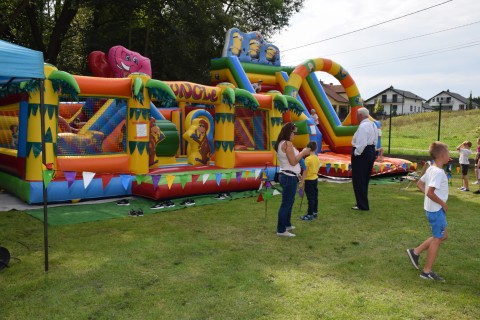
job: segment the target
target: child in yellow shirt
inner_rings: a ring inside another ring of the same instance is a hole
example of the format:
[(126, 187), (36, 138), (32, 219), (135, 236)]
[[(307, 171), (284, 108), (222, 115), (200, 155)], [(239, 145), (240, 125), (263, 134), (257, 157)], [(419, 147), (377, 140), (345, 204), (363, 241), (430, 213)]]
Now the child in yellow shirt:
[(300, 217), (301, 220), (310, 221), (318, 217), (318, 173), (320, 166), (320, 162), (316, 154), (317, 146), (316, 142), (312, 141), (307, 144), (307, 148), (310, 148), (310, 155), (306, 157), (305, 162), (306, 168), (303, 173), (302, 178), (302, 183), (304, 186), (305, 193), (307, 197), (308, 203), (308, 209), (307, 214)]

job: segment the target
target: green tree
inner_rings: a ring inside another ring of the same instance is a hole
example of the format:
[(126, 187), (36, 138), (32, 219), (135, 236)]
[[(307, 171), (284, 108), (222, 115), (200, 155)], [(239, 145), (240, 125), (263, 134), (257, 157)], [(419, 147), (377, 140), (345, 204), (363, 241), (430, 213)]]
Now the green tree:
[(86, 58), (89, 52), (96, 50), (107, 52), (111, 46), (122, 45), (151, 59), (153, 75), (156, 79), (175, 80), (186, 80), (198, 82), (209, 82), (209, 67), (210, 59), (220, 56), (226, 31), (232, 27), (237, 27), (244, 31), (260, 31), (265, 37), (269, 37), (286, 26), (292, 15), (300, 10), (304, 0), (192, 0), (188, 1), (168, 0), (17, 0), (0, 2), (0, 38), (44, 52), (44, 60), (67, 72), (87, 74)]

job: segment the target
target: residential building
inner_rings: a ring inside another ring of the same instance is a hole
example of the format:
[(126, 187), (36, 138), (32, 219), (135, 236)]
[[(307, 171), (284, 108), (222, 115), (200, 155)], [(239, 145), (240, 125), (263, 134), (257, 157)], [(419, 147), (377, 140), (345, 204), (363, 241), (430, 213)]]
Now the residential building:
[(346, 94), (345, 90), (342, 85), (333, 85), (332, 83), (326, 84), (321, 81), (321, 84), (332, 106), (335, 110), (340, 120), (344, 120), (348, 114), (350, 110), (350, 106), (348, 97)]
[[(426, 109), (438, 109), (441, 103), (442, 110), (460, 111), (458, 110), (467, 110), (469, 105), (469, 98), (466, 98), (461, 95), (457, 93), (452, 92), (447, 89), (446, 91), (442, 91), (428, 100), (427, 99), (427, 104)], [(472, 102), (472, 108), (477, 109), (478, 107), (477, 103)]]
[(364, 101), (364, 106), (368, 108), (372, 112), (374, 111), (374, 107), (378, 99), (380, 99), (380, 103), (383, 107), (383, 114), (388, 115), (391, 113), (393, 115), (403, 115), (424, 112), (423, 103), (425, 99), (409, 91), (397, 89), (391, 86), (384, 90)]

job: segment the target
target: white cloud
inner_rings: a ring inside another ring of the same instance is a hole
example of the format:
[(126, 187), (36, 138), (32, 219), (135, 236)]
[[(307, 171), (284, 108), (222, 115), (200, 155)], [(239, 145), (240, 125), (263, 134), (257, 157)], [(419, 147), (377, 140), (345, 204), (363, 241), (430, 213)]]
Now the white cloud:
[[(439, 92), (448, 89), (466, 96), (472, 91), (474, 96), (480, 96), (480, 63), (478, 63), (480, 54), (480, 23), (466, 27), (379, 47), (345, 53), (341, 52), (407, 38), (479, 21), (480, 1), (464, 0), (455, 0), (434, 8), (368, 29), (298, 49), (282, 51), (282, 65), (296, 65), (307, 59), (322, 57), (332, 59), (347, 69), (355, 80), (363, 97), (367, 98), (392, 85), (397, 88), (410, 91), (427, 99)], [(391, 0), (307, 0), (301, 12), (294, 16), (288, 29), (273, 37), (272, 41), (283, 50), (293, 48), (339, 35), (366, 27), (444, 2), (446, 0), (405, 0), (401, 1)], [(464, 45), (468, 43), (475, 44), (470, 47), (416, 58), (412, 57), (429, 51), (455, 49), (455, 45)], [(326, 82), (337, 82), (328, 75), (322, 73), (317, 76)], [(405, 57), (403, 61), (391, 62), (393, 58)], [(361, 67), (359, 66), (382, 62), (380, 65)]]

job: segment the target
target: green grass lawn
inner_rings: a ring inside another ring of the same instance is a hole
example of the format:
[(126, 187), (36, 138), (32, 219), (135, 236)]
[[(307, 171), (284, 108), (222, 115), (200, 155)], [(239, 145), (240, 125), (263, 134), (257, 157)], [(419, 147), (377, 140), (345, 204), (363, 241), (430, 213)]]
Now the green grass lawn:
[[(395, 154), (418, 155), (428, 155), (428, 147), (430, 143), (437, 140), (438, 136), (438, 112), (427, 112), (412, 115), (392, 117), (392, 132), (390, 146), (390, 153)], [(442, 111), (440, 136), (440, 140), (448, 145), (451, 151), (452, 156), (457, 156), (455, 148), (462, 142), (469, 139), (473, 144), (472, 149), (475, 153), (477, 145), (476, 141), (480, 136), (480, 110), (470, 110), (468, 111)], [(388, 150), (389, 119), (381, 121), (382, 131), (382, 145), (386, 154)]]
[[(350, 210), (354, 200), (351, 184), (319, 183), (320, 215), (317, 221), (305, 222), (297, 219), (306, 209), (306, 200), (300, 213), (298, 200), (294, 207), (295, 239), (280, 238), (275, 235), (280, 195), (269, 200), (266, 217), (264, 202), (257, 203), (254, 197), (163, 213), (147, 214), (143, 217), (127, 217), (95, 222), (50, 227), (50, 272), (43, 273), (43, 224), (29, 215), (14, 211), (0, 213), (0, 245), (7, 247), (20, 261), (12, 261), (10, 268), (0, 271), (0, 319), (7, 319), (478, 319), (480, 314), (480, 232), (480, 195), (458, 192), (459, 179), (456, 174), (450, 192), (448, 218), (450, 238), (442, 247), (434, 270), (447, 279), (445, 283), (432, 282), (418, 278), (419, 272), (412, 267), (405, 252), (405, 248), (414, 247), (431, 234), (423, 210), (423, 196), (412, 186), (404, 191), (405, 183), (370, 185), (371, 212), (361, 212)], [(126, 213), (130, 207), (118, 207)]]

